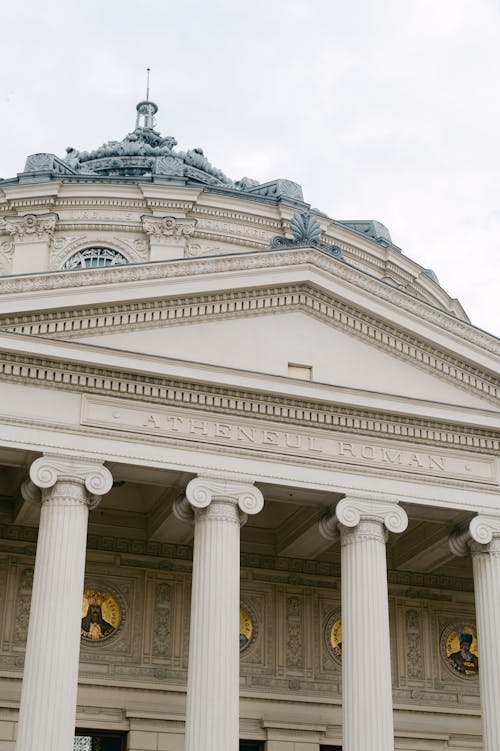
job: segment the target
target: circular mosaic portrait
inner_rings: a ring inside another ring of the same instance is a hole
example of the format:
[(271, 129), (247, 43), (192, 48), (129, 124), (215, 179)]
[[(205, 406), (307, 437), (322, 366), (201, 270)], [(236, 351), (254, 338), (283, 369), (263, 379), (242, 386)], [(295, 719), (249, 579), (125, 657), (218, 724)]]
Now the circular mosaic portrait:
[(338, 662), (340, 662), (342, 657), (342, 625), (339, 613), (337, 612), (331, 614), (326, 623), (324, 635), (327, 649), (330, 655)]
[(448, 667), (455, 673), (465, 677), (477, 676), (479, 672), (477, 633), (475, 627), (469, 624), (454, 624), (447, 627), (443, 632), (441, 642), (443, 655), (446, 659)]
[(240, 652), (244, 651), (248, 647), (251, 642), (254, 632), (254, 627), (252, 619), (249, 613), (244, 609), (240, 607)]
[(84, 641), (94, 643), (102, 640), (112, 635), (116, 630), (120, 622), (120, 608), (115, 598), (108, 592), (86, 589), (83, 596), (81, 628), (81, 636)]

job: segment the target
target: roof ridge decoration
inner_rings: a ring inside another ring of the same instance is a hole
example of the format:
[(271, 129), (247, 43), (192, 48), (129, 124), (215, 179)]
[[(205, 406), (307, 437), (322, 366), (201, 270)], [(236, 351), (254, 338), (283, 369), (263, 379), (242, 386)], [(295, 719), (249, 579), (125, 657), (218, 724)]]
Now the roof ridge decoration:
[(278, 179), (263, 183), (248, 177), (234, 181), (209, 162), (202, 149), (198, 147), (185, 151), (175, 151), (178, 141), (172, 136), (163, 136), (156, 128), (155, 116), (159, 106), (148, 98), (137, 103), (135, 129), (127, 134), (121, 141), (109, 140), (93, 151), (79, 150), (71, 146), (66, 148), (66, 154), (63, 160), (53, 154), (39, 153), (28, 156), (23, 173), (19, 177), (22, 182), (39, 181), (42, 177), (77, 178), (87, 181), (99, 180), (105, 178), (118, 180), (127, 179), (164, 181), (168, 179), (181, 184), (193, 183), (276, 199), (285, 198), (304, 203), (301, 185), (289, 180)]
[(273, 249), (296, 247), (312, 247), (326, 251), (331, 255), (344, 260), (341, 248), (334, 244), (324, 243), (320, 241), (321, 231), (321, 226), (317, 218), (308, 213), (295, 213), (289, 223), (289, 228), (294, 238), (288, 238), (280, 236), (275, 236), (271, 239), (269, 247)]

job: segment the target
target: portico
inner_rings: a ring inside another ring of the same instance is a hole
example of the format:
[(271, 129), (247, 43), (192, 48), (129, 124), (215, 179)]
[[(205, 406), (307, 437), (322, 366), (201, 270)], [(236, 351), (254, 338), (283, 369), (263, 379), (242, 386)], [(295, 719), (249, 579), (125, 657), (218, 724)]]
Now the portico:
[(70, 151), (65, 161), (48, 154), (31, 155), (21, 176), (2, 182), (0, 229), (0, 435), (0, 745), (7, 751), (69, 751), (76, 726), (91, 751), (94, 737), (112, 738), (132, 751), (237, 751), (238, 745), (262, 751), (496, 751), (500, 746), (496, 707), (500, 701), (498, 628), (497, 542), (500, 526), (499, 340), (471, 325), (462, 309), (429, 272), (404, 255), (380, 222), (335, 221), (305, 205), (300, 187), (289, 181), (230, 181), (197, 150), (176, 153), (174, 141), (141, 124), (121, 144), (110, 142), (93, 152)]

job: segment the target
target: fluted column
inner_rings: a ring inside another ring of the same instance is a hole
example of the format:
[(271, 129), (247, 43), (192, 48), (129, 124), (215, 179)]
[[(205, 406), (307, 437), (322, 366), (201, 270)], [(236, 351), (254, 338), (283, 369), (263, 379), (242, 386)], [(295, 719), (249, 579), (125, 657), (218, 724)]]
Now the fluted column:
[(112, 475), (101, 463), (56, 456), (42, 456), (30, 466), (30, 479), (23, 484), (22, 492), (25, 499), (41, 502), (41, 510), (21, 699), (17, 746), (17, 751), (70, 751), (73, 746), (77, 696), (81, 614), (84, 577), (88, 512), (112, 486)]
[(186, 502), (194, 509), (195, 530), (194, 543), (186, 723), (186, 751), (237, 751), (239, 744), (239, 618), (240, 596), (240, 526), (248, 514), (258, 513), (263, 507), (262, 493), (251, 484), (200, 477), (189, 482), (186, 491), (186, 499), (176, 503), (176, 514), (186, 519)]
[(332, 539), (340, 535), (342, 584), (341, 588), (343, 715), (343, 750), (348, 751), (391, 751), (394, 747), (391, 665), (386, 557), (386, 531), (403, 532), (407, 525), (407, 516), (404, 510), (396, 504), (353, 498), (345, 498), (338, 503), (334, 514), (324, 518), (320, 526), (323, 535)]
[(450, 549), (457, 555), (472, 555), (479, 657), (479, 671), (484, 751), (498, 751), (500, 747), (500, 608), (500, 517), (483, 515), (478, 515), (472, 519), (467, 529), (454, 532), (450, 538)]

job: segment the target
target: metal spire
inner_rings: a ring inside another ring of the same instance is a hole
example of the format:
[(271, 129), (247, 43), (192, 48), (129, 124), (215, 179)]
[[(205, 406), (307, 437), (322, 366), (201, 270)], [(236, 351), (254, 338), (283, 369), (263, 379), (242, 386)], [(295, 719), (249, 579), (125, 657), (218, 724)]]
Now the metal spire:
[(146, 99), (138, 103), (136, 107), (137, 112), (136, 123), (136, 128), (154, 129), (155, 124), (155, 120), (154, 116), (158, 110), (158, 106), (153, 102), (149, 100), (150, 88), (150, 69), (149, 67), (145, 70), (147, 71), (146, 92)]

